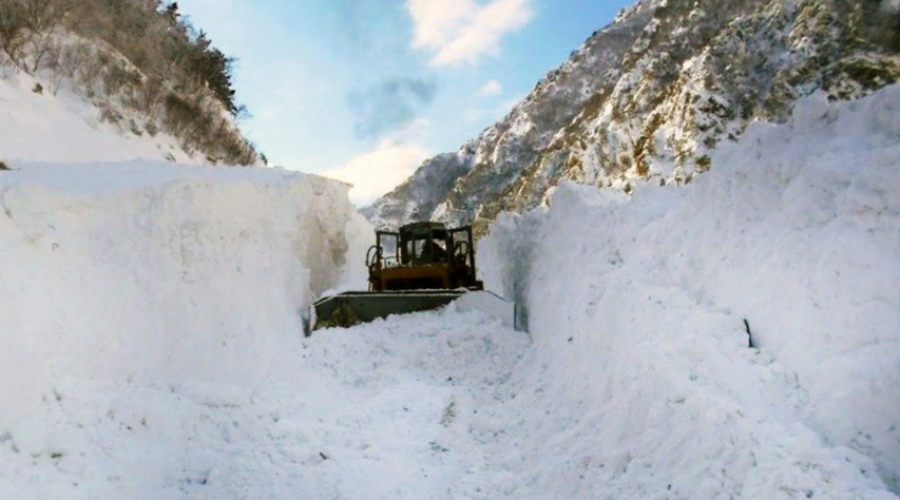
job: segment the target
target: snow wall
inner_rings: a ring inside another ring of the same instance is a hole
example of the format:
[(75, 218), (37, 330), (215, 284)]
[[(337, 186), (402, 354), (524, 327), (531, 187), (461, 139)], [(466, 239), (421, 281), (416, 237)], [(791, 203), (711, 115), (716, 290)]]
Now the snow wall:
[[(643, 498), (892, 498), (900, 489), (900, 85), (859, 102), (831, 104), (816, 95), (802, 102), (786, 125), (753, 124), (739, 144), (724, 145), (713, 159), (714, 169), (685, 188), (640, 190), (631, 198), (578, 185), (559, 186), (550, 208), (499, 219), (478, 249), (487, 287), (524, 303), (535, 344), (533, 367), (521, 383), (536, 389), (518, 398), (526, 427), (543, 437), (518, 449), (524, 465), (541, 458), (547, 465), (530, 481), (532, 496)], [(591, 490), (577, 489), (593, 478)]]
[(14, 165), (22, 171), (0, 172), (0, 378), (0, 441), (19, 439), (17, 446), (41, 454), (41, 440), (52, 441), (53, 425), (34, 419), (50, 404), (81, 384), (107, 385), (97, 393), (115, 398), (113, 388), (164, 387), (169, 383), (224, 384), (251, 387), (269, 371), (286, 343), (302, 337), (301, 311), (306, 311), (313, 294), (338, 284), (348, 245), (345, 229), (355, 211), (348, 202), (346, 185), (313, 176), (268, 169), (199, 168), (141, 162), (103, 165)]

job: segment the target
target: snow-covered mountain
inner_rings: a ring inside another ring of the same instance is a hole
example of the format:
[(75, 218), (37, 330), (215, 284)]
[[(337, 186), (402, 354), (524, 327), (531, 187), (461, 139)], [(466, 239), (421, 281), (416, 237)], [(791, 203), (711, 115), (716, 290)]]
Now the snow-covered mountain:
[(900, 79), (896, 9), (890, 2), (835, 0), (643, 0), (621, 13), (611, 25), (593, 34), (562, 66), (545, 77), (511, 113), (454, 154), (427, 161), (411, 179), (367, 208), (367, 215), (376, 223), (396, 224), (414, 217), (452, 220), (475, 218), (480, 233), (502, 210), (521, 211), (540, 205), (555, 185), (564, 180), (630, 192), (642, 185), (688, 184), (697, 174), (715, 167), (710, 152), (723, 142), (736, 140), (753, 120), (785, 121), (798, 98), (821, 90), (834, 100), (853, 100)]
[(52, 0), (5, 0), (0, 3), (0, 161), (41, 159), (41, 152), (61, 152), (58, 141), (70, 142), (70, 157), (45, 159), (70, 162), (109, 159), (129, 150), (132, 157), (182, 162), (235, 165), (262, 165), (262, 159), (235, 124), (242, 109), (236, 102), (231, 80), (231, 60), (215, 47), (202, 30), (198, 31), (178, 12), (177, 2), (165, 5), (158, 1)]

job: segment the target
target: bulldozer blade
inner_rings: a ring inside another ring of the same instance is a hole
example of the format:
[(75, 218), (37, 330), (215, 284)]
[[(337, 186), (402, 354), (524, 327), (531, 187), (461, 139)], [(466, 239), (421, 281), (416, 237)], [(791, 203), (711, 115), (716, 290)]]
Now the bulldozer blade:
[(510, 328), (520, 330), (519, 311), (516, 305), (490, 292), (457, 289), (453, 290), (429, 290), (378, 292), (346, 292), (323, 298), (313, 304), (313, 314), (311, 329), (306, 333), (323, 328), (336, 327), (350, 327), (392, 315), (434, 310), (456, 301), (462, 310), (478, 310), (500, 319), (502, 323)]
[(371, 292), (346, 292), (323, 298), (313, 304), (314, 316), (312, 330), (331, 327), (349, 327), (368, 322), (394, 314), (402, 314), (432, 310), (445, 306), (465, 294), (466, 290), (442, 290), (426, 291), (419, 290), (415, 291)]

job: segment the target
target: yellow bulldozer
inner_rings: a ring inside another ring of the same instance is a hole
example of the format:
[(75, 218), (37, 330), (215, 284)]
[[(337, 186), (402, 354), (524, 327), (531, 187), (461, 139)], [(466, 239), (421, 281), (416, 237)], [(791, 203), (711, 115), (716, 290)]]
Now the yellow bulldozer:
[(518, 329), (516, 305), (492, 293), (483, 291), (483, 283), (477, 279), (473, 233), (471, 225), (451, 229), (441, 222), (417, 222), (401, 226), (398, 231), (376, 230), (376, 243), (368, 251), (366, 261), (368, 272), (368, 291), (345, 292), (321, 298), (313, 304), (309, 331), (331, 327), (348, 327), (396, 314), (402, 314), (436, 309), (457, 301), (462, 307), (481, 310), (499, 318), (505, 325)]

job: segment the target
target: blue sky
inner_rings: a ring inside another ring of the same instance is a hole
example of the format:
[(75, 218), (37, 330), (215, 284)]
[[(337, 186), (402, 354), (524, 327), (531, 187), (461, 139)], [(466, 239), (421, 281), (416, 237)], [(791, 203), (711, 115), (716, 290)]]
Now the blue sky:
[(207, 32), (215, 45), (238, 60), (234, 73), (238, 101), (248, 107), (252, 116), (241, 123), (242, 128), (274, 164), (290, 169), (332, 176), (355, 184), (351, 195), (358, 204), (370, 201), (407, 177), (427, 157), (454, 150), (499, 119), (549, 71), (561, 64), (592, 32), (608, 24), (629, 0), (179, 0), (180, 11), (197, 27)]

